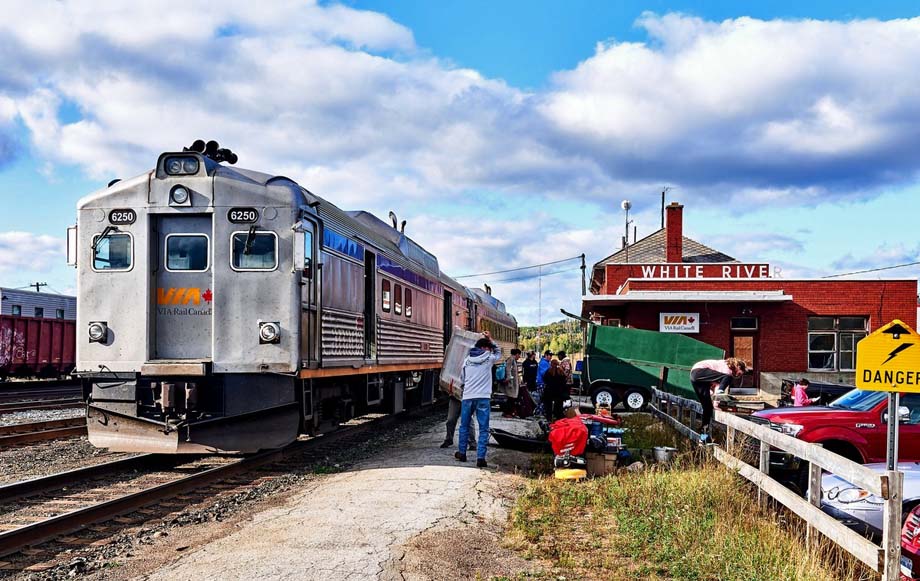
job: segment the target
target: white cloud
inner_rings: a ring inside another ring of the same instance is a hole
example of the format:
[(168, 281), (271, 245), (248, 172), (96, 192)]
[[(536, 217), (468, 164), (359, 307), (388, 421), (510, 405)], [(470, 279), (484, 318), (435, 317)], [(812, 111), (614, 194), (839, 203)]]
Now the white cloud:
[[(424, 206), (486, 190), (496, 195), (529, 195), (539, 201), (599, 201), (612, 206), (630, 192), (654, 192), (663, 184), (677, 185), (687, 207), (708, 205), (795, 206), (873, 195), (884, 185), (914, 181), (918, 166), (920, 95), (920, 19), (840, 22), (732, 19), (714, 23), (678, 14), (644, 14), (636, 24), (647, 32), (647, 42), (605, 42), (573, 69), (556, 73), (548, 90), (531, 93), (434, 58), (417, 48), (411, 31), (383, 15), (342, 6), (289, 0), (259, 3), (227, 0), (216, 11), (204, 0), (139, 5), (121, 2), (6, 3), (5, 8), (18, 18), (0, 20), (0, 42), (5, 60), (0, 75), (0, 165), (19, 150), (8, 127), (21, 123), (42, 171), (54, 175), (54, 165), (76, 165), (96, 179), (124, 178), (149, 169), (158, 153), (186, 145), (196, 138), (215, 139), (239, 153), (241, 166), (286, 175), (345, 208), (393, 209), (411, 216), (410, 232), (439, 256), (447, 273), (481, 272), (588, 252), (588, 265), (619, 247), (621, 223), (594, 231), (578, 226), (579, 220), (528, 211), (520, 221), (464, 216), (444, 221)], [(546, 303), (576, 308), (581, 287), (577, 272), (545, 278)], [(517, 310), (533, 320), (533, 281), (495, 283)], [(753, 241), (735, 240), (727, 252), (756, 254), (767, 249)], [(657, 211), (637, 209), (635, 216), (655, 225)], [(62, 118), (63, 109), (80, 112), (80, 119)]]
[(35, 273), (47, 272), (64, 262), (64, 240), (46, 235), (37, 235), (27, 232), (11, 231), (9, 232), (0, 232), (0, 274), (11, 275), (21, 275), (24, 271)]

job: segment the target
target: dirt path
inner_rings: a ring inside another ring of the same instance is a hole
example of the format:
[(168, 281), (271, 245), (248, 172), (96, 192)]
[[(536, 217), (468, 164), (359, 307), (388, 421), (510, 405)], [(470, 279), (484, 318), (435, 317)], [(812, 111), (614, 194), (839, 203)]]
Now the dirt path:
[[(444, 424), (440, 424), (394, 449), (382, 450), (375, 458), (344, 472), (321, 479), (314, 487), (291, 496), (277, 506), (254, 515), (252, 519), (238, 524), (236, 531), (201, 546), (191, 548), (172, 563), (146, 578), (151, 580), (220, 579), (452, 579), (485, 578), (535, 570), (538, 566), (523, 560), (500, 546), (500, 541), (508, 510), (521, 486), (521, 478), (512, 473), (529, 462), (527, 455), (490, 448), (490, 463), (497, 468), (477, 469), (474, 463), (461, 464), (452, 458), (453, 449), (439, 449)], [(507, 423), (493, 416), (496, 427)]]

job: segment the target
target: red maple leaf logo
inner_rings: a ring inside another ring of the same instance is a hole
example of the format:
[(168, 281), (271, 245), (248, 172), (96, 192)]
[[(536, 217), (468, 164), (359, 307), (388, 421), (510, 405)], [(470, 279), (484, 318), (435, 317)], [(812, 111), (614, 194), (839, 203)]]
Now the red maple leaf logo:
[(206, 290), (202, 295), (202, 297), (206, 302), (211, 303), (213, 296), (212, 292), (210, 289), (206, 289)]
[[(695, 320), (695, 318), (693, 317), (689, 317), (688, 320), (691, 325)], [(207, 295), (211, 294), (208, 291)], [(211, 300), (208, 298), (204, 299), (207, 300)]]

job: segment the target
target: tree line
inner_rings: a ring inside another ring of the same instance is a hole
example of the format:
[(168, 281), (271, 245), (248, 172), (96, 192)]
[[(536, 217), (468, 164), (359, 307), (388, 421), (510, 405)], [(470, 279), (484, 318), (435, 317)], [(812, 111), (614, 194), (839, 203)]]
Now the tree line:
[(583, 335), (581, 327), (577, 321), (570, 319), (564, 319), (539, 326), (523, 326), (519, 328), (519, 341), (521, 348), (525, 353), (531, 350), (540, 353), (548, 349), (556, 353), (562, 349), (569, 355), (583, 352)]

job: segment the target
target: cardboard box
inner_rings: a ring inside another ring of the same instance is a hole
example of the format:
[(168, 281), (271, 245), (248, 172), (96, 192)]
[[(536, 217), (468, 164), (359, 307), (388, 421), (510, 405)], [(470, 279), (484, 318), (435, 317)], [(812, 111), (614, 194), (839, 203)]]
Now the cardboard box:
[(587, 471), (590, 476), (602, 476), (614, 472), (616, 466), (617, 454), (613, 453), (601, 453), (587, 452), (585, 455)]

